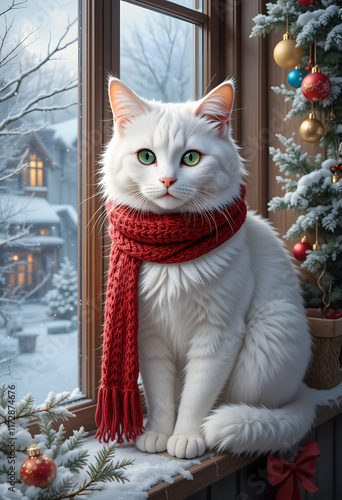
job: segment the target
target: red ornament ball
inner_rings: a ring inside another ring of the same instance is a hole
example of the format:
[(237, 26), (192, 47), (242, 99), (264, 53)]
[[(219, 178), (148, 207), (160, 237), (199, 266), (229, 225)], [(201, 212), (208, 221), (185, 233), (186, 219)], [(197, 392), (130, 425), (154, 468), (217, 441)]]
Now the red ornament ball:
[(338, 319), (342, 317), (342, 311), (338, 310), (335, 310), (331, 309), (325, 312), (326, 319)]
[(54, 462), (49, 456), (45, 455), (37, 455), (39, 456), (30, 457), (25, 460), (22, 465), (20, 471), (20, 476), (23, 482), (27, 485), (32, 485), (43, 489), (49, 487), (56, 478), (57, 470), (56, 466)]
[(316, 0), (297, 0), (301, 5), (306, 6), (313, 5), (311, 4), (315, 3)]
[(307, 75), (303, 80), (301, 84), (301, 88), (304, 95), (308, 100), (318, 102), (323, 100), (330, 94), (331, 90), (331, 82), (327, 76), (320, 72), (315, 72)]
[(307, 256), (306, 252), (309, 250), (312, 250), (312, 246), (307, 242), (305, 242), (301, 241), (301, 242), (296, 243), (293, 248), (293, 254), (296, 259), (300, 261), (305, 261)]
[(334, 173), (335, 173), (336, 170), (340, 170), (338, 171), (342, 172), (342, 164), (336, 164), (335, 166), (331, 166), (330, 169), (331, 172)]

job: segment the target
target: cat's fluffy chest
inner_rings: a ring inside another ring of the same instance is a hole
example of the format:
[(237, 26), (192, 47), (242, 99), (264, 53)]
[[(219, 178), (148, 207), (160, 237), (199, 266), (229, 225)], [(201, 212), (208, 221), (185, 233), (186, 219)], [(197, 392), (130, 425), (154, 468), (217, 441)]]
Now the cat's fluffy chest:
[(228, 323), (235, 318), (239, 310), (245, 309), (245, 305), (249, 300), (254, 286), (250, 286), (248, 291), (244, 290), (244, 276), (249, 263), (249, 254), (244, 244), (246, 235), (244, 230), (240, 230), (232, 239), (213, 251), (197, 259), (183, 263), (164, 265), (147, 262), (142, 262), (139, 277), (139, 311), (140, 335), (151, 334), (151, 330), (155, 330), (155, 335), (160, 335), (176, 357), (186, 355), (187, 345), (198, 329), (198, 325), (203, 324), (204, 318), (208, 321), (213, 328), (227, 327)]

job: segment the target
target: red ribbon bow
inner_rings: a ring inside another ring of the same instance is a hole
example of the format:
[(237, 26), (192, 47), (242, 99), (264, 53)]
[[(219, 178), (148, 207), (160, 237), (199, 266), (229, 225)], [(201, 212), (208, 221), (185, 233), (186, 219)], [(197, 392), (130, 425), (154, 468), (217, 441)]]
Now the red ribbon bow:
[(281, 459), (271, 456), (268, 457), (267, 466), (267, 475), (272, 486), (280, 485), (279, 489), (277, 493), (276, 500), (301, 500), (301, 496), (297, 479), (307, 491), (311, 493), (319, 489), (307, 478), (315, 476), (316, 472), (316, 466), (315, 459), (321, 454), (317, 442), (313, 440), (303, 445), (298, 453), (294, 462), (287, 462)]

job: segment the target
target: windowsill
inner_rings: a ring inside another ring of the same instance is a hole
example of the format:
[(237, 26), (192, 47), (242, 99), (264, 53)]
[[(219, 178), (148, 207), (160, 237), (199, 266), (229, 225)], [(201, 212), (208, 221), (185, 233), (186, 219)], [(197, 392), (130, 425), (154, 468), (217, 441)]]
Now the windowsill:
[[(216, 455), (205, 459), (198, 465), (194, 465), (188, 469), (194, 479), (191, 481), (186, 480), (181, 474), (173, 477), (173, 483), (163, 482), (153, 486), (148, 492), (148, 499), (158, 500), (173, 499), (181, 500), (202, 490), (229, 475), (243, 468), (257, 459), (257, 456), (242, 456), (235, 459), (229, 452), (224, 454)], [(338, 407), (331, 409), (328, 405), (319, 407), (317, 414), (316, 427), (331, 419), (342, 412), (342, 404)]]

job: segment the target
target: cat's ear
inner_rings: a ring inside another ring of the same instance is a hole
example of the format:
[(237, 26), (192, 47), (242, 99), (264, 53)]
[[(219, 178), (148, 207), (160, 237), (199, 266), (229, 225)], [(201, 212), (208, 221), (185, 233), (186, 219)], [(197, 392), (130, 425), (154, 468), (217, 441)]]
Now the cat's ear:
[(234, 98), (234, 89), (232, 81), (227, 81), (217, 87), (201, 100), (199, 105), (196, 110), (196, 116), (204, 117), (205, 118), (216, 126), (221, 136), (225, 134), (229, 125), (230, 114), (232, 110)]
[(146, 106), (139, 97), (117, 78), (111, 78), (109, 81), (109, 97), (114, 117), (115, 125), (121, 132), (123, 132), (126, 124), (137, 116), (147, 112)]

